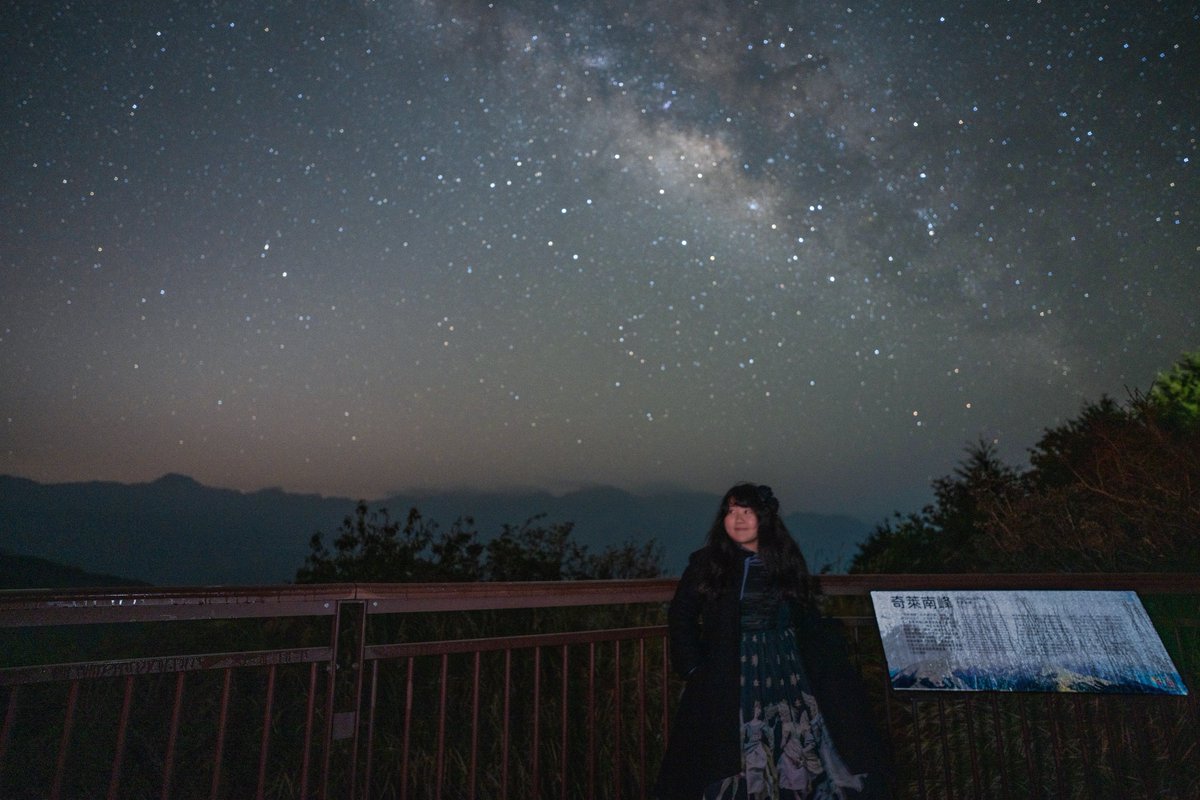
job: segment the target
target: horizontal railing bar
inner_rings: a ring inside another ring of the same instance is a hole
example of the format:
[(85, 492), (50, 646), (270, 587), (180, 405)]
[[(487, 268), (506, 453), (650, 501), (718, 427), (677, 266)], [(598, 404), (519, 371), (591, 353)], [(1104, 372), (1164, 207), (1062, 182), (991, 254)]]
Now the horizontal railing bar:
[(539, 634), (530, 634), (472, 639), (369, 645), (365, 647), (365, 661), (436, 655), (487, 652), (580, 644), (603, 641), (631, 640), (666, 637), (668, 627), (659, 625), (614, 629), (605, 629)]
[(1149, 594), (1200, 593), (1200, 574), (1194, 573), (957, 573), (816, 575), (817, 592), (826, 595), (862, 595), (874, 591), (921, 589), (968, 590), (1086, 590), (1135, 591)]
[(328, 662), (333, 655), (330, 647), (307, 647), (277, 650), (211, 654), (183, 655), (17, 667), (0, 669), (0, 685), (10, 685), (156, 674), (262, 666)]
[[(670, 601), (677, 578), (657, 579), (597, 581), (496, 582), (419, 584), (325, 584), (260, 587), (229, 587), (21, 590), (0, 590), (0, 628), (105, 623), (333, 615), (337, 601), (366, 601), (369, 614), (657, 603)], [(814, 576), (818, 593), (831, 596), (863, 595), (873, 591), (938, 589), (947, 590), (1022, 589), (1095, 590), (1131, 590), (1153, 594), (1200, 593), (1200, 573), (1050, 573), (994, 574), (969, 573), (965, 574), (887, 574)]]
[(149, 588), (86, 590), (69, 589), (0, 591), (0, 627), (14, 627), (122, 622), (161, 622), (191, 620), (333, 615), (336, 601), (346, 597), (345, 585), (306, 586)]
[(411, 613), (509, 608), (539, 608), (668, 602), (673, 594), (676, 578), (660, 579), (573, 581), (379, 584), (314, 584), (261, 587), (121, 588), (104, 589), (0, 590), (0, 627), (18, 627), (105, 623), (333, 615), (337, 601), (367, 601), (367, 613)]
[(673, 595), (677, 578), (659, 579), (568, 581), (448, 583), (434, 584), (355, 584), (355, 599), (368, 601), (368, 613), (401, 613), (443, 611), (464, 611), (492, 609), (567, 607), (668, 602)]

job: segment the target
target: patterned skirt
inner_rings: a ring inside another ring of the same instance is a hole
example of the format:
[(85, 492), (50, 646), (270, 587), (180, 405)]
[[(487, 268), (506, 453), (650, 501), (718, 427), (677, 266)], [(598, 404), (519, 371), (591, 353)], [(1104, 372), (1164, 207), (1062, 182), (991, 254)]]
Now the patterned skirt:
[(835, 750), (798, 655), (796, 639), (791, 627), (780, 630), (743, 630), (741, 644), (741, 732), (743, 771), (710, 785), (704, 792), (704, 800), (842, 800), (862, 788), (862, 776), (851, 775)]

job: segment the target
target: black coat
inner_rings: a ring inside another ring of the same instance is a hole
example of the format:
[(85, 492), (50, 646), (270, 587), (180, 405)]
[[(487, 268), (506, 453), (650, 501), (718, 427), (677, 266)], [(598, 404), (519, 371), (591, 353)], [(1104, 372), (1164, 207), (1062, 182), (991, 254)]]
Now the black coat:
[(713, 782), (738, 773), (741, 769), (740, 717), (738, 688), (740, 675), (740, 610), (737, 594), (731, 585), (715, 599), (699, 593), (699, 582), (706, 569), (708, 552), (702, 550), (692, 554), (679, 582), (668, 612), (672, 670), (687, 681), (679, 702), (656, 788), (657, 795), (664, 800), (699, 800), (705, 787)]
[[(672, 669), (686, 680), (656, 785), (656, 796), (664, 800), (699, 800), (705, 787), (714, 782), (738, 773), (742, 770), (739, 697), (740, 669), (740, 608), (735, 573), (718, 597), (711, 598), (699, 593), (699, 583), (707, 568), (708, 551), (693, 552), (679, 582), (668, 612)], [(801, 659), (820, 704), (827, 727), (840, 754), (853, 773), (867, 772), (871, 777), (860, 797), (887, 798), (882, 744), (875, 735), (861, 681), (847, 660), (838, 622), (822, 619), (800, 607), (792, 609)]]

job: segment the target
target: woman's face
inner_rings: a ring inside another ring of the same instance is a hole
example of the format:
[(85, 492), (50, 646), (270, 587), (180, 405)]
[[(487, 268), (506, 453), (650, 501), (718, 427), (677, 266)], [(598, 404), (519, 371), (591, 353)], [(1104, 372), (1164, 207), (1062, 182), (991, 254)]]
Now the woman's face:
[(758, 545), (758, 520), (754, 511), (749, 507), (730, 504), (724, 518), (724, 528), (731, 540), (749, 550), (757, 553)]

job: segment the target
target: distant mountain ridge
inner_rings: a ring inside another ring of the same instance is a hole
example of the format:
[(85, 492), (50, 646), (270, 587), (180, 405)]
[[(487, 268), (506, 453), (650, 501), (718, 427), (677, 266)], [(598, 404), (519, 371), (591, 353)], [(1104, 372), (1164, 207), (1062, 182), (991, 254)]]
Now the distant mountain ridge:
[[(123, 576), (157, 585), (277, 584), (290, 581), (308, 553), (311, 534), (321, 530), (328, 543), (358, 500), (267, 489), (248, 493), (204, 486), (188, 476), (169, 474), (147, 484), (103, 482), (43, 484), (24, 478), (0, 475), (0, 549), (16, 555), (32, 556), (94, 573)], [(394, 496), (370, 503), (372, 508), (385, 507), (398, 519), (414, 506), (444, 529), (460, 517), (472, 517), (482, 539), (496, 535), (504, 523), (518, 524), (543, 513), (547, 523), (573, 522), (575, 540), (595, 551), (611, 545), (656, 539), (664, 551), (664, 564), (669, 574), (679, 574), (689, 552), (699, 547), (721, 497), (703, 492), (661, 491), (642, 496), (611, 487), (593, 487), (558, 495), (540, 491), (508, 492), (450, 491)], [(871, 529), (854, 517), (796, 513), (784, 518), (815, 570), (826, 563), (844, 564)]]
[(123, 587), (135, 586), (144, 583), (135, 580), (118, 576), (93, 573), (38, 557), (16, 555), (0, 549), (0, 589), (78, 588)]

